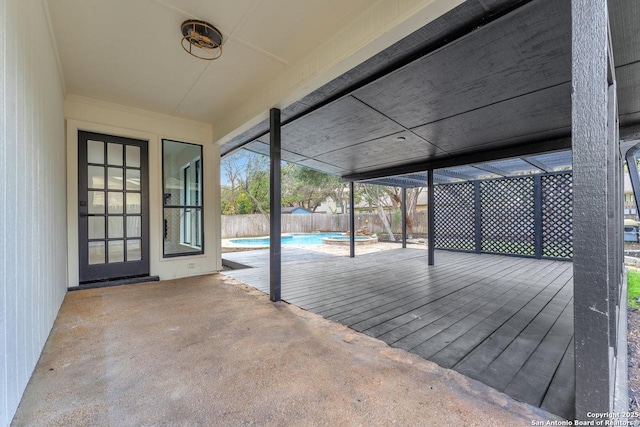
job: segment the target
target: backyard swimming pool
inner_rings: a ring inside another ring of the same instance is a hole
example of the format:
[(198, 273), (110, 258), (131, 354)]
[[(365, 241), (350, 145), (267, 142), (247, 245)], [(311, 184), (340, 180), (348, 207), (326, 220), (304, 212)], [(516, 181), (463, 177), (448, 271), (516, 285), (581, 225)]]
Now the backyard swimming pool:
[[(342, 234), (338, 232), (334, 232), (330, 233), (306, 233), (286, 234), (281, 236), (281, 245), (323, 245), (323, 238), (329, 238), (335, 240), (349, 240), (349, 236), (342, 236)], [(246, 246), (269, 246), (270, 240), (267, 236), (263, 238), (243, 238), (231, 239), (230, 242), (237, 245)], [(364, 237), (356, 236), (356, 241), (368, 239), (368, 237)]]

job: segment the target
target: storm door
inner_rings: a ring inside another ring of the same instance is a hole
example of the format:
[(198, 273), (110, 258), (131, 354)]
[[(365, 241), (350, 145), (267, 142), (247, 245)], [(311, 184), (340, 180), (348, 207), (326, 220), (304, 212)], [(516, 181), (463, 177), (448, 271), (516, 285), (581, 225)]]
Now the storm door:
[(148, 212), (148, 154), (146, 141), (137, 140), (80, 131), (78, 141), (79, 246), (79, 261), (80, 283), (145, 275), (149, 275)]

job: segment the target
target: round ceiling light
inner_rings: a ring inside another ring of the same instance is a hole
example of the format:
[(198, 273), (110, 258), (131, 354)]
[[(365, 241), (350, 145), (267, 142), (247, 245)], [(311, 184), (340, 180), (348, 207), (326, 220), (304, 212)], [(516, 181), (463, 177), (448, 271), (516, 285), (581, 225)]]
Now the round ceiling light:
[(223, 38), (221, 32), (212, 25), (204, 21), (196, 20), (187, 20), (182, 23), (181, 30), (183, 37), (181, 41), (181, 45), (186, 52), (198, 58), (206, 60), (214, 60), (219, 58), (222, 54), (222, 44)]

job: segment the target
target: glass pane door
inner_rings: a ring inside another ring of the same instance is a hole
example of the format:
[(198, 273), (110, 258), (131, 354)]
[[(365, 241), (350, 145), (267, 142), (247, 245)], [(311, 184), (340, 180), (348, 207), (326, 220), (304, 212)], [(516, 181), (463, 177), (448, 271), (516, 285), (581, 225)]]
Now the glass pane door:
[(79, 132), (79, 222), (80, 282), (85, 282), (134, 276), (149, 274), (148, 241), (147, 146), (148, 142), (85, 132)]

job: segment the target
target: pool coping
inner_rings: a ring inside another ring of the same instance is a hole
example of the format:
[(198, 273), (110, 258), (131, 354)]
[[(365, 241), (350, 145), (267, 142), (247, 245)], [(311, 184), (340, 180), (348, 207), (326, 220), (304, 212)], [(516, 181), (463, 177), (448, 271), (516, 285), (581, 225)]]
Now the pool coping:
[[(244, 245), (232, 242), (232, 240), (245, 239), (267, 239), (271, 237), (267, 234), (266, 236), (244, 237), (238, 237), (226, 238), (221, 240), (221, 248), (239, 248), (250, 249), (267, 249), (271, 246), (267, 245)], [(340, 233), (343, 237), (345, 232), (338, 231), (334, 232), (330, 232), (326, 231), (328, 232), (314, 233), (295, 232), (289, 233), (282, 233), (281, 236), (308, 235), (315, 234)], [(368, 240), (360, 244), (369, 244), (374, 243), (372, 238), (372, 241)], [(298, 245), (301, 246), (323, 246), (321, 245)], [(377, 243), (377, 237), (375, 237), (375, 243)], [(325, 244), (331, 245), (332, 243), (325, 243)], [(348, 245), (349, 240), (346, 240)], [(361, 235), (356, 237), (362, 237)]]

